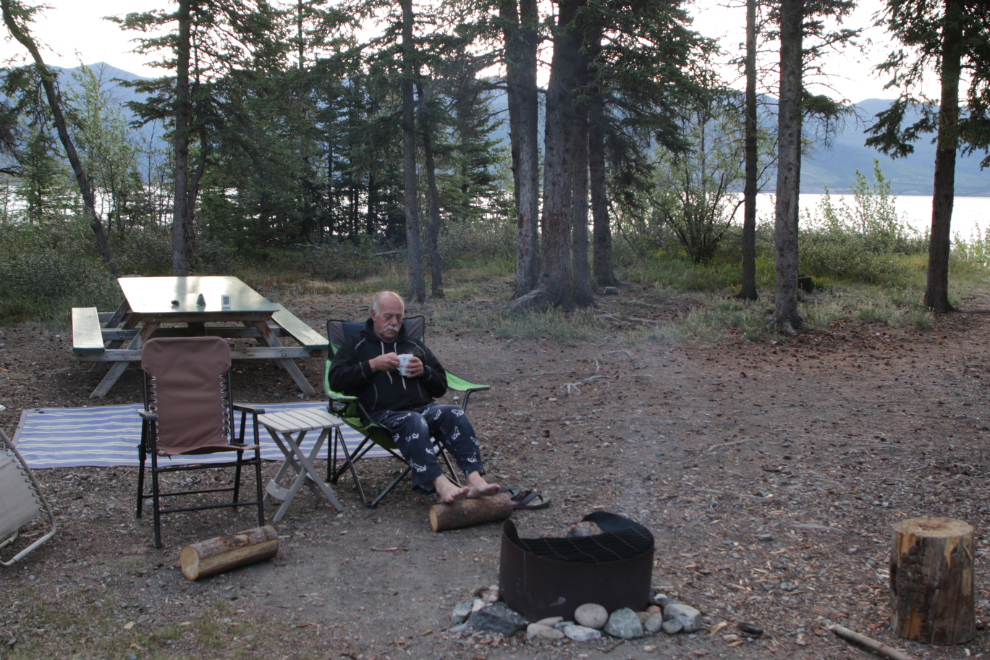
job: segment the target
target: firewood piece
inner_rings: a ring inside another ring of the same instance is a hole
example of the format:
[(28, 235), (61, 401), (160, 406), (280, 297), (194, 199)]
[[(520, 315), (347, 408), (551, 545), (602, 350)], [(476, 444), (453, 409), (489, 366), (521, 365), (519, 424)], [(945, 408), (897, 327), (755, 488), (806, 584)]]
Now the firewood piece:
[(832, 625), (828, 629), (841, 638), (857, 643), (885, 656), (894, 660), (916, 660), (913, 656), (908, 655), (883, 643), (848, 629), (840, 625)]
[(434, 532), (438, 532), (492, 522), (504, 520), (510, 517), (513, 512), (513, 505), (510, 496), (504, 492), (497, 495), (471, 499), (459, 500), (449, 504), (439, 503), (430, 507), (429, 514), (431, 527)]
[(253, 528), (224, 537), (218, 537), (185, 546), (180, 552), (180, 566), (183, 574), (190, 580), (196, 580), (235, 568), (273, 558), (278, 554), (278, 533), (270, 524), (263, 527)]
[(973, 527), (964, 521), (947, 518), (913, 518), (895, 524), (890, 565), (892, 627), (896, 635), (919, 642), (942, 645), (960, 644), (971, 640), (975, 634), (974, 576), (974, 548)]

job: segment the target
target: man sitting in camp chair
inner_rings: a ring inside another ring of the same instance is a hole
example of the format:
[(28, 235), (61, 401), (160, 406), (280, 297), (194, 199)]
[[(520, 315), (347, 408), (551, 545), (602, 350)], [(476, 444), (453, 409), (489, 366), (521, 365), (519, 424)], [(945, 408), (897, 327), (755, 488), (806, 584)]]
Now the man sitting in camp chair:
[[(399, 294), (384, 290), (373, 297), (369, 320), (361, 332), (350, 337), (333, 357), (328, 374), (329, 385), (334, 390), (356, 396), (373, 420), (389, 430), (402, 455), (413, 470), (412, 489), (424, 494), (436, 494), (445, 502), (497, 494), (501, 487), (486, 482), (478, 444), (473, 427), (459, 406), (438, 404), (434, 400), (447, 391), (445, 372), (437, 359), (421, 342), (407, 336), (403, 322), (404, 304)], [(443, 475), (430, 437), (435, 437), (444, 445), (467, 476), (466, 487), (460, 487)], [(400, 374), (400, 354), (411, 356)]]

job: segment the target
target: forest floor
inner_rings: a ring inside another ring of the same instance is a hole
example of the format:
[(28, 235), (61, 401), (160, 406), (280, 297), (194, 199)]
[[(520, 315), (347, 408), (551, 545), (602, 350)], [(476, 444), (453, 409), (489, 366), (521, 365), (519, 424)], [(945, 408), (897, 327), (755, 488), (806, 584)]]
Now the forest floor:
[[(581, 643), (449, 634), (451, 609), (477, 587), (498, 583), (501, 528), (494, 523), (435, 535), (426, 518), (430, 502), (402, 486), (375, 510), (365, 509), (344, 478), (335, 487), (345, 512), (320, 504), (304, 488), (277, 529), (282, 539), (278, 558), (198, 582), (188, 582), (174, 566), (182, 545), (253, 526), (251, 511), (183, 514), (164, 518), (162, 550), (152, 548), (151, 514), (137, 521), (132, 513), (137, 469), (49, 469), (36, 472), (60, 522), (58, 536), (12, 569), (0, 569), (0, 658), (268, 657), (273, 658), (652, 658), (858, 658), (867, 655), (826, 631), (830, 623), (840, 624), (924, 659), (990, 656), (987, 573), (990, 514), (988, 385), (990, 381), (990, 314), (957, 313), (924, 330), (851, 322), (756, 342), (730, 336), (714, 346), (630, 341), (642, 321), (616, 321), (595, 340), (566, 346), (543, 339), (504, 339), (484, 329), (484, 317), (497, 308), (497, 283), (470, 302), (411, 307), (407, 312), (433, 315), (427, 342), (449, 370), (493, 388), (472, 398), (468, 412), (478, 432), (492, 482), (537, 489), (553, 502), (548, 509), (515, 513), (521, 536), (563, 535), (570, 525), (596, 509), (619, 513), (645, 524), (657, 538), (653, 586), (701, 610), (707, 623), (701, 634)], [(890, 629), (888, 571), (892, 524), (915, 515), (961, 518), (976, 528), (977, 636), (957, 648), (921, 645), (898, 639)], [(24, 325), (0, 329), (0, 425), (10, 433), (24, 408), (140, 402), (139, 371), (131, 368), (104, 400), (86, 399), (99, 380), (72, 357), (69, 338)], [(660, 303), (632, 284), (615, 296), (597, 298), (597, 314), (669, 322), (697, 300), (681, 295)], [(273, 364), (235, 362), (234, 387), (238, 401), (299, 401), (293, 382)], [(365, 319), (365, 295), (315, 294), (278, 300), (317, 329), (328, 317)], [(366, 463), (373, 482), (382, 483), (397, 466), (391, 458)], [(309, 359), (301, 368), (315, 386), (322, 382), (322, 362)], [(752, 641), (736, 628), (741, 621), (766, 630)], [(963, 300), (965, 310), (990, 309), (990, 299)]]

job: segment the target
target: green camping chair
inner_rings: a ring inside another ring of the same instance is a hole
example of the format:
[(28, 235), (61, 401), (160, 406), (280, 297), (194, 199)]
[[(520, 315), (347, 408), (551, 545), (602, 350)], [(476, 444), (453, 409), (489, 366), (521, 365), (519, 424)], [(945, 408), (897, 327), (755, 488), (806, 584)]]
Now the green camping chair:
[[(373, 509), (412, 469), (398, 451), (391, 435), (385, 427), (370, 420), (370, 416), (355, 397), (330, 390), (328, 378), (330, 365), (333, 357), (347, 339), (363, 329), (364, 324), (337, 320), (328, 320), (327, 327), (330, 351), (325, 367), (324, 386), (329, 399), (329, 411), (363, 436), (362, 440), (353, 451), (346, 444), (339, 428), (335, 429), (336, 442), (331, 442), (332, 454), (328, 463), (328, 481), (335, 484), (345, 471), (350, 470), (362, 504)], [(375, 446), (381, 447), (405, 464), (405, 470), (369, 503), (367, 500), (355, 465)], [(471, 383), (447, 371), (447, 389), (464, 393), (460, 406), (465, 412), (471, 393), (490, 389), (490, 386)], [(403, 320), (407, 335), (425, 343), (425, 318), (420, 315)], [(437, 448), (437, 454), (442, 460), (454, 482), (461, 485), (446, 453), (446, 447), (438, 439), (432, 438)], [(338, 447), (343, 454), (343, 465), (337, 469)]]

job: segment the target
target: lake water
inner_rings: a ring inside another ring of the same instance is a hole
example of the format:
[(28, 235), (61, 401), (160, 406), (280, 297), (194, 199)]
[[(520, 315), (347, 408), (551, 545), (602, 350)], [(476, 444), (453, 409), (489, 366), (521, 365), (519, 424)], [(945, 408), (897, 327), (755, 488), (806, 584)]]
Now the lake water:
[[(954, 201), (951, 229), (953, 237), (957, 237), (967, 242), (976, 235), (983, 235), (990, 226), (990, 197), (961, 197), (957, 196)], [(923, 234), (931, 226), (932, 196), (896, 196), (895, 204), (900, 216), (910, 225)], [(775, 194), (760, 194), (757, 203), (758, 222), (773, 222)], [(800, 204), (802, 214), (807, 210), (813, 214), (824, 196), (823, 194), (809, 194), (801, 193)], [(854, 195), (830, 194), (833, 206), (839, 206), (843, 200), (851, 207), (854, 203)], [(736, 215), (737, 222), (741, 223), (742, 209)]]

